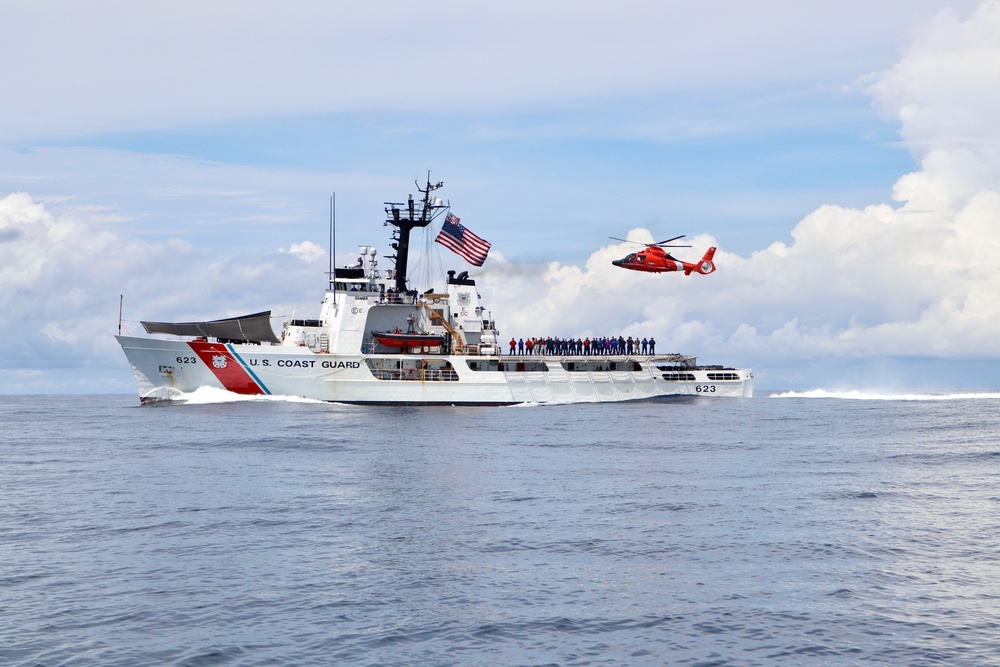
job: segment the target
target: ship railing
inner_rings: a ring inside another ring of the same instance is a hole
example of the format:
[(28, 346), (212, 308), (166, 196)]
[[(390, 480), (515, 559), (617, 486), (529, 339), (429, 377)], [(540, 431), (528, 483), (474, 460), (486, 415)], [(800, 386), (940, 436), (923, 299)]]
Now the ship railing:
[(373, 369), (372, 372), (375, 377), (380, 380), (426, 381), (458, 381), (458, 373), (453, 369)]
[(412, 305), (417, 303), (417, 295), (402, 293), (379, 293), (378, 304), (399, 304)]

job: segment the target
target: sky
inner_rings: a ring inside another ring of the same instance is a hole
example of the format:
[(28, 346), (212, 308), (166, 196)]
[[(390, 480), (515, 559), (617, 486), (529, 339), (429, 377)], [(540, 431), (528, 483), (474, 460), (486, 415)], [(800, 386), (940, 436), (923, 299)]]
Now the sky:
[[(270, 309), (280, 317), (316, 317), (326, 283), (330, 198), (336, 196), (337, 264), (354, 262), (357, 245), (389, 246), (383, 202), (404, 200), (429, 173), (464, 224), (494, 245), (483, 268), (472, 267), (424, 237), (415, 240), (427, 254), (410, 262), (414, 287), (433, 286), (444, 269), (470, 270), (503, 336), (656, 336), (659, 350), (697, 355), (702, 362), (754, 368), (759, 389), (1000, 388), (1000, 42), (1000, 0), (915, 0), (636, 2), (230, 2), (0, 2), (0, 328), (7, 343), (0, 354), (0, 393), (132, 393), (132, 374), (115, 340), (122, 305), (124, 332), (140, 333), (138, 322), (211, 319)], [(639, 274), (610, 265), (635, 247), (609, 237), (647, 242), (680, 235), (693, 245), (676, 255), (696, 260), (710, 244), (719, 247), (712, 275)]]

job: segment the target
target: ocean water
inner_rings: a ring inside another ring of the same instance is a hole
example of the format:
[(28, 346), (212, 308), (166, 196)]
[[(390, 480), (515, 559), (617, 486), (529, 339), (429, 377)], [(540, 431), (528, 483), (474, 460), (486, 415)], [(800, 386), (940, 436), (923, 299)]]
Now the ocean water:
[(378, 408), (275, 399), (238, 400), (222, 392), (196, 392), (187, 404), (141, 408), (135, 396), (0, 396), (0, 665), (1000, 665), (1000, 394), (767, 393), (749, 400), (701, 399), (657, 403), (489, 408)]

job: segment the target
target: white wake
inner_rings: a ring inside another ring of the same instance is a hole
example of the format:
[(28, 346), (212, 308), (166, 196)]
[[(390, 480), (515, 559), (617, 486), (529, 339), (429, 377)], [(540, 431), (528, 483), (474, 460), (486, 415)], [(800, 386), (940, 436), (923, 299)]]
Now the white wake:
[(273, 395), (247, 395), (234, 393), (224, 389), (206, 386), (202, 386), (192, 392), (185, 392), (175, 389), (157, 390), (146, 396), (158, 401), (182, 403), (188, 405), (201, 405), (259, 401), (271, 401), (297, 403), (304, 403), (325, 404), (325, 401), (295, 396)]
[(769, 398), (830, 399), (884, 401), (937, 401), (983, 399), (1000, 399), (1000, 392), (974, 392), (943, 391), (932, 393), (915, 393), (851, 390), (833, 390), (816, 389), (805, 391), (792, 391), (770, 394)]

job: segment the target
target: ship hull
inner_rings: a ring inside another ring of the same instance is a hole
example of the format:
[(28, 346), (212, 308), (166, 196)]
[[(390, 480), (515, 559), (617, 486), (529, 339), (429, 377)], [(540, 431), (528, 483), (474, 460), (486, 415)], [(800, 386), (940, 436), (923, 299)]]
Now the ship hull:
[(304, 346), (232, 344), (117, 336), (134, 374), (141, 402), (172, 400), (203, 387), (214, 387), (240, 394), (292, 396), (331, 402), (388, 405), (505, 405), (528, 403), (618, 402), (676, 396), (751, 397), (753, 390), (753, 373), (746, 369), (687, 369), (679, 381), (677, 372), (664, 372), (663, 359), (655, 356), (594, 357), (580, 356), (509, 357), (458, 355), (317, 353)]

